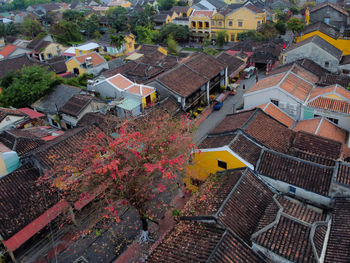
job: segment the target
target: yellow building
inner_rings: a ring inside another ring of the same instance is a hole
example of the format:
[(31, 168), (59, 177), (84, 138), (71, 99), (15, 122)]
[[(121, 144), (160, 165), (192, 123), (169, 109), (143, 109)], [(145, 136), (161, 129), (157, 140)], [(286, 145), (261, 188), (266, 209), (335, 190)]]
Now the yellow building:
[(249, 3), (246, 5), (237, 9), (232, 10), (226, 9), (218, 12), (211, 17), (211, 38), (215, 40), (215, 33), (221, 31), (225, 31), (228, 35), (228, 41), (237, 41), (237, 34), (251, 30), (257, 30), (260, 26), (266, 22), (266, 12)]
[(192, 32), (191, 36), (192, 40), (195, 40), (201, 42), (207, 38), (211, 38), (211, 25), (210, 21), (212, 16), (216, 13), (215, 11), (201, 10), (194, 10), (189, 18), (189, 23), (191, 32)]
[(75, 74), (77, 76), (84, 74), (84, 73), (96, 75), (100, 73), (103, 69), (108, 69), (108, 65), (106, 61), (102, 56), (95, 52), (94, 52), (82, 55), (73, 57), (66, 61), (67, 72), (71, 72)]
[(192, 160), (191, 164), (187, 168), (187, 172), (188, 176), (192, 179), (201, 181), (205, 181), (207, 177), (211, 174), (215, 174), (216, 172), (221, 171), (228, 169), (232, 169), (236, 168), (247, 167), (254, 169), (254, 167), (238, 155), (231, 150), (228, 146), (222, 146), (224, 147), (201, 149), (192, 155)]
[(62, 45), (57, 43), (50, 43), (49, 45), (44, 48), (46, 49), (44, 49), (40, 52), (45, 60), (50, 59), (54, 57), (61, 56), (62, 52), (67, 48)]
[(130, 53), (135, 51), (136, 37), (132, 33), (126, 34), (124, 36), (124, 40), (125, 42), (118, 48), (117, 48), (111, 44), (111, 36), (109, 33), (105, 33), (100, 39), (98, 43), (100, 46), (101, 53), (111, 55), (117, 57), (129, 54)]
[(99, 52), (101, 51), (100, 46), (99, 44), (92, 42), (89, 43), (75, 47), (75, 55), (78, 56), (86, 54), (93, 52)]
[(317, 22), (306, 27), (300, 36), (296, 38), (296, 42), (299, 42), (309, 38), (315, 35), (317, 35), (335, 47), (343, 52), (343, 55), (349, 55), (350, 53), (350, 39), (343, 38), (337, 29), (326, 24), (322, 22)]

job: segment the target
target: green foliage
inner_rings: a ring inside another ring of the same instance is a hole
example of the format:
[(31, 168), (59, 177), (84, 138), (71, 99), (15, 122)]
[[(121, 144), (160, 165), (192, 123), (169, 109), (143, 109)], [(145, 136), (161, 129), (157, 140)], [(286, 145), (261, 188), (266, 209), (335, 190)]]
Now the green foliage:
[(289, 18), (289, 17), (288, 13), (284, 12), (280, 10), (276, 10), (275, 13), (276, 13), (276, 17), (278, 21), (287, 22)]
[(94, 75), (85, 73), (75, 78), (63, 79), (62, 78), (63, 83), (67, 84), (68, 85), (74, 86), (82, 88), (86, 88), (87, 86), (87, 82), (88, 80), (93, 78), (93, 76)]
[(167, 44), (169, 53), (172, 55), (177, 55), (178, 53), (178, 44), (174, 39), (172, 35), (169, 35), (169, 36), (167, 40)]
[(80, 32), (78, 25), (76, 23), (64, 20), (61, 20), (58, 24), (54, 24), (51, 28), (51, 34), (55, 37), (56, 41), (60, 43), (65, 45), (69, 45), (83, 42), (84, 41), (84, 37), (83, 36)]
[(147, 5), (143, 8), (145, 9), (139, 12), (135, 11), (133, 11), (130, 15), (130, 22), (131, 30), (135, 35), (137, 32), (135, 30), (137, 26), (141, 26), (153, 29), (153, 18), (156, 13), (156, 11), (153, 6)]
[(97, 15), (96, 14), (92, 14), (89, 19), (86, 20), (83, 27), (85, 32), (85, 33), (89, 38), (93, 36), (96, 31), (97, 33), (100, 27), (99, 23), (99, 19)]
[(180, 216), (181, 216), (181, 211), (177, 209), (173, 209), (172, 211), (172, 215), (173, 217)]
[(282, 21), (278, 21), (275, 25), (276, 30), (282, 35), (285, 35), (286, 31), (287, 28), (286, 23), (285, 23)]
[(141, 26), (137, 26), (135, 29), (138, 43), (143, 44), (153, 44), (158, 42), (159, 40), (159, 32), (155, 30), (153, 30), (147, 27)]
[(5, 37), (10, 35), (11, 36), (17, 35), (19, 32), (19, 30), (16, 24), (10, 23), (12, 24), (6, 24), (0, 23), (0, 37)]
[(175, 7), (176, 1), (174, 0), (157, 0), (158, 6), (160, 10), (170, 10), (174, 5)]
[(107, 20), (109, 24), (116, 32), (120, 32), (129, 31), (130, 26), (128, 23), (128, 13), (126, 8), (120, 7), (118, 5), (118, 7), (110, 9), (107, 12)]
[(218, 46), (218, 47), (222, 48), (227, 41), (228, 41), (228, 37), (227, 32), (223, 30), (224, 31), (218, 31), (216, 34), (216, 42)]
[(33, 39), (42, 32), (44, 31), (43, 27), (41, 25), (36, 19), (29, 17), (22, 23), (21, 27), (21, 31), (23, 35)]
[(257, 33), (259, 34), (260, 33), (263, 37), (263, 38), (267, 40), (277, 36), (279, 33), (277, 29), (276, 28), (275, 23), (269, 22), (264, 24), (258, 29)]
[(299, 14), (300, 12), (300, 8), (296, 6), (294, 6), (290, 8), (291, 13), (295, 15)]
[(213, 48), (206, 48), (202, 51), (205, 53), (212, 56), (217, 55), (215, 54), (219, 53), (219, 51)]
[(190, 32), (189, 27), (181, 25), (178, 25), (170, 23), (163, 26), (162, 27), (160, 31), (160, 38), (163, 43), (166, 39), (167, 41), (168, 36), (171, 34), (176, 41), (181, 42), (186, 42), (188, 41), (190, 36)]
[(202, 48), (207, 48), (210, 44), (210, 40), (211, 39), (208, 38), (204, 39), (204, 40), (202, 44)]
[(295, 33), (297, 32), (299, 33), (304, 29), (304, 25), (303, 21), (302, 21), (299, 19), (294, 17), (290, 19), (287, 23), (287, 28)]
[(125, 36), (120, 34), (116, 35), (111, 35), (110, 38), (111, 39), (110, 44), (118, 49), (119, 49), (126, 43)]
[(54, 86), (60, 83), (60, 81), (58, 78), (54, 77), (54, 73), (50, 72), (47, 72), (47, 68), (44, 68), (37, 66), (28, 67), (24, 66), (19, 72), (13, 73), (1, 79), (1, 84), (2, 92), (0, 95), (0, 102), (1, 106), (8, 107), (12, 106), (18, 108), (22, 107), (26, 107), (30, 105), (37, 100), (43, 96), (49, 93)]

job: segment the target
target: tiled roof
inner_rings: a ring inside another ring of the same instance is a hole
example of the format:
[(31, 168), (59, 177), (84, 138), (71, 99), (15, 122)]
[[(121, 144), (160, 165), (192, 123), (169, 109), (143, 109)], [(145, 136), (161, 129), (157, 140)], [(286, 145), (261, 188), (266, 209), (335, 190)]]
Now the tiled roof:
[(216, 76), (218, 74), (228, 66), (226, 64), (221, 62), (217, 59), (205, 53), (198, 53), (193, 55), (192, 55), (189, 60), (187, 60), (184, 64), (192, 70), (195, 71), (209, 80)]
[(251, 164), (255, 166), (258, 160), (260, 155), (261, 149), (258, 145), (249, 139), (248, 139), (246, 135), (239, 134), (235, 139), (229, 146), (231, 150), (237, 154), (242, 158), (247, 161)]
[(300, 159), (267, 151), (264, 151), (259, 163), (258, 172), (263, 175), (269, 177), (282, 181), (287, 183), (304, 189), (310, 191), (317, 193), (321, 195), (327, 196), (330, 188), (332, 177), (333, 169), (303, 161)]
[(237, 69), (238, 70), (243, 66), (245, 65), (245, 62), (242, 60), (225, 52), (221, 52), (216, 58), (221, 62), (228, 65), (228, 74), (229, 76), (234, 73), (238, 74), (237, 73)]
[(318, 84), (322, 86), (337, 84), (341, 85), (342, 87), (346, 87), (349, 85), (350, 81), (350, 76), (337, 74), (324, 74), (321, 78)]
[(8, 116), (21, 116), (26, 117), (27, 115), (20, 111), (16, 109), (13, 109), (0, 107), (0, 121), (1, 121), (7, 117)]
[(340, 112), (350, 114), (350, 105), (348, 102), (340, 100), (336, 100), (331, 98), (321, 97), (314, 99), (312, 102), (308, 103), (308, 106), (312, 107), (317, 108), (328, 110), (336, 112)]
[(0, 142), (2, 143), (9, 148), (17, 153), (20, 157), (29, 153), (45, 143), (45, 141), (39, 138), (34, 137), (29, 134), (18, 134), (17, 130), (14, 130), (17, 134), (10, 131), (6, 131), (1, 134), (0, 137)]
[(313, 11), (314, 12), (328, 6), (331, 7), (341, 13), (347, 16), (349, 16), (348, 12), (336, 5), (329, 2), (324, 2), (314, 7), (310, 10), (310, 15)]
[(229, 134), (225, 135), (219, 134), (215, 135), (214, 133), (214, 135), (210, 135), (205, 138), (198, 147), (200, 149), (212, 148), (216, 148), (224, 146), (229, 145), (232, 140), (236, 137), (236, 134)]
[(94, 97), (83, 95), (73, 95), (60, 109), (59, 108), (60, 112), (77, 117), (89, 104), (94, 98)]
[(308, 38), (295, 44), (294, 44), (285, 51), (287, 52), (303, 46), (304, 45), (310, 43), (312, 43), (316, 45), (328, 53), (336, 58), (340, 61), (342, 56), (342, 51), (337, 48), (326, 41), (317, 35), (315, 35), (313, 36)]
[(245, 93), (251, 93), (260, 90), (270, 87), (277, 86), (283, 78), (285, 75), (285, 73), (281, 74), (279, 74), (271, 76), (268, 77), (260, 80), (255, 84), (254, 84), (252, 88), (251, 88)]
[(282, 152), (287, 152), (292, 143), (294, 136), (294, 132), (278, 121), (271, 117), (265, 113), (260, 109), (253, 110), (245, 111), (235, 114), (227, 115), (225, 119), (211, 131), (211, 134), (215, 134), (228, 132), (233, 131), (240, 128), (244, 131), (250, 136), (265, 146), (274, 150)]
[(174, 226), (173, 230), (166, 235), (162, 241), (150, 254), (146, 262), (153, 263), (184, 263), (206, 263), (215, 262), (219, 263), (230, 262), (240, 263), (253, 262), (266, 262), (261, 258), (246, 244), (229, 231), (219, 227), (207, 224), (203, 224), (192, 222), (181, 222)]
[(337, 173), (336, 182), (346, 185), (349, 187), (350, 185), (350, 168), (349, 164), (343, 163), (339, 163), (338, 165), (338, 169)]
[(304, 34), (304, 35), (315, 31), (319, 31), (333, 38), (338, 38), (339, 33), (339, 29), (336, 28), (323, 22), (315, 22), (315, 23), (305, 26), (305, 27), (302, 33)]
[(47, 60), (48, 65), (49, 64), (56, 74), (66, 73), (65, 72), (67, 71), (67, 67), (65, 63), (65, 57), (63, 56), (58, 56), (60, 57), (56, 57), (49, 60)]
[(295, 97), (301, 100), (301, 101), (305, 101), (313, 87), (313, 85), (307, 82), (301, 78), (301, 76), (294, 75), (292, 74), (288, 74), (285, 78), (280, 84), (279, 87)]
[(338, 199), (339, 200), (335, 200), (334, 208), (332, 214), (332, 221), (328, 243), (324, 263), (349, 263), (350, 253), (350, 201)]
[(0, 56), (2, 56), (2, 59), (7, 57), (8, 56), (17, 49), (17, 46), (9, 44), (5, 46), (0, 52)]
[[(320, 78), (307, 67), (312, 63), (304, 61), (303, 59), (302, 61), (298, 62), (292, 67), (291, 71), (303, 79), (308, 81), (312, 83), (316, 83), (319, 79)], [(299, 64), (302, 63), (307, 63), (308, 66), (303, 66)]]
[(309, 59), (305, 58), (303, 59), (297, 60), (296, 63), (305, 69), (309, 71), (319, 77), (320, 77), (328, 73), (330, 73), (331, 72), (327, 70), (322, 67), (313, 61)]
[(303, 131), (300, 131), (296, 133), (294, 142), (293, 147), (306, 152), (316, 155), (330, 158), (335, 160), (339, 158), (341, 153), (342, 145), (340, 142), (330, 139), (325, 138), (308, 133)]
[(344, 144), (347, 140), (347, 131), (344, 130), (337, 126), (326, 118), (313, 118), (315, 119), (302, 120), (298, 121), (294, 128), (292, 129), (295, 131), (303, 131), (340, 142)]
[(254, 12), (255, 13), (264, 13), (264, 11), (254, 5), (250, 3), (244, 6), (244, 7)]
[(86, 58), (92, 57), (92, 62), (93, 66), (97, 66), (101, 64), (106, 62), (104, 58), (99, 55), (99, 54), (95, 52), (90, 52), (92, 53), (84, 54), (86, 55), (76, 56), (71, 59), (75, 59), (79, 64), (82, 64), (86, 62)]
[(108, 77), (108, 81), (112, 83), (115, 86), (121, 90), (124, 90), (133, 85), (133, 82), (128, 79), (122, 75), (120, 74), (118, 74), (116, 75), (109, 78)]
[(323, 88), (319, 87), (313, 89), (308, 100), (308, 101), (312, 101), (315, 98), (319, 96), (323, 96), (335, 94), (336, 95), (340, 95), (337, 97), (343, 98), (349, 101), (350, 101), (350, 91), (349, 91), (346, 89), (337, 84), (329, 86)]
[(140, 84), (135, 84), (126, 90), (127, 92), (135, 94), (140, 96), (145, 97), (154, 92), (155, 90), (149, 86), (139, 85)]
[(331, 158), (325, 157), (318, 155), (317, 155), (303, 151), (293, 148), (289, 151), (290, 156), (291, 155), (304, 160), (309, 161), (323, 165), (327, 166), (334, 167), (337, 161)]
[(210, 18), (214, 13), (214, 11), (204, 10), (194, 10), (191, 15), (191, 17), (198, 16), (202, 16)]
[(285, 125), (289, 128), (291, 128), (293, 125), (295, 121), (295, 120), (282, 110), (274, 104), (270, 102), (269, 103), (258, 106), (257, 107), (262, 109), (263, 111), (271, 116)]
[(105, 131), (106, 133), (115, 132), (116, 129), (124, 120), (112, 114), (105, 114), (94, 112), (90, 112), (85, 114), (84, 115), (78, 122), (77, 125), (81, 127), (91, 126), (91, 125), (95, 124), (101, 129)]
[(173, 69), (163, 74), (157, 78), (159, 82), (180, 95), (184, 97), (188, 97), (193, 93), (200, 89), (201, 86), (207, 83), (208, 79), (207, 79), (198, 73), (193, 71), (189, 68), (184, 65), (179, 65)]
[(210, 178), (200, 190), (186, 205), (183, 212), (184, 216), (215, 216), (222, 224), (248, 243), (251, 235), (255, 230), (261, 217), (264, 215), (266, 207), (272, 202), (272, 196), (275, 194), (250, 170), (235, 169), (221, 172), (215, 176)]
[(57, 203), (59, 199), (59, 195), (53, 191), (49, 191), (49, 187), (43, 184), (37, 185), (37, 180), (40, 176), (40, 172), (30, 164), (25, 164), (13, 172), (1, 178), (0, 179), (0, 235), (6, 240), (17, 232), (52, 206)]

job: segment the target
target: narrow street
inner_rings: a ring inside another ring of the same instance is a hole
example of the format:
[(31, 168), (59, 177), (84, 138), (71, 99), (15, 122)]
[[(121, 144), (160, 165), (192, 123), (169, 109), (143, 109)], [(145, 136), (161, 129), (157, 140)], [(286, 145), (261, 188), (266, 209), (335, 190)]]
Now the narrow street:
[[(243, 96), (244, 92), (250, 89), (256, 82), (255, 75), (250, 78), (241, 80), (240, 86), (237, 90), (237, 94), (233, 96), (228, 96), (225, 100), (222, 108), (218, 111), (213, 111), (199, 126), (193, 138), (195, 144), (197, 145), (205, 138), (207, 134), (223, 120), (227, 114), (233, 113), (234, 108), (237, 109), (241, 108), (243, 105)], [(266, 77), (265, 73), (259, 72), (258, 77), (260, 79)], [(245, 90), (243, 90), (243, 83), (245, 86)]]

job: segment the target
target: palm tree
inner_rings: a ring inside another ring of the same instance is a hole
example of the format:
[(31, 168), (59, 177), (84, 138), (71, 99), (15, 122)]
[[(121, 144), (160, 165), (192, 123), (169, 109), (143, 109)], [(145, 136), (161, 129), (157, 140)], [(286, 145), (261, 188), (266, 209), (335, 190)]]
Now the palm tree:
[(126, 42), (125, 36), (120, 34), (116, 35), (111, 35), (110, 38), (110, 44), (115, 47), (116, 47), (117, 50), (121, 49)]

